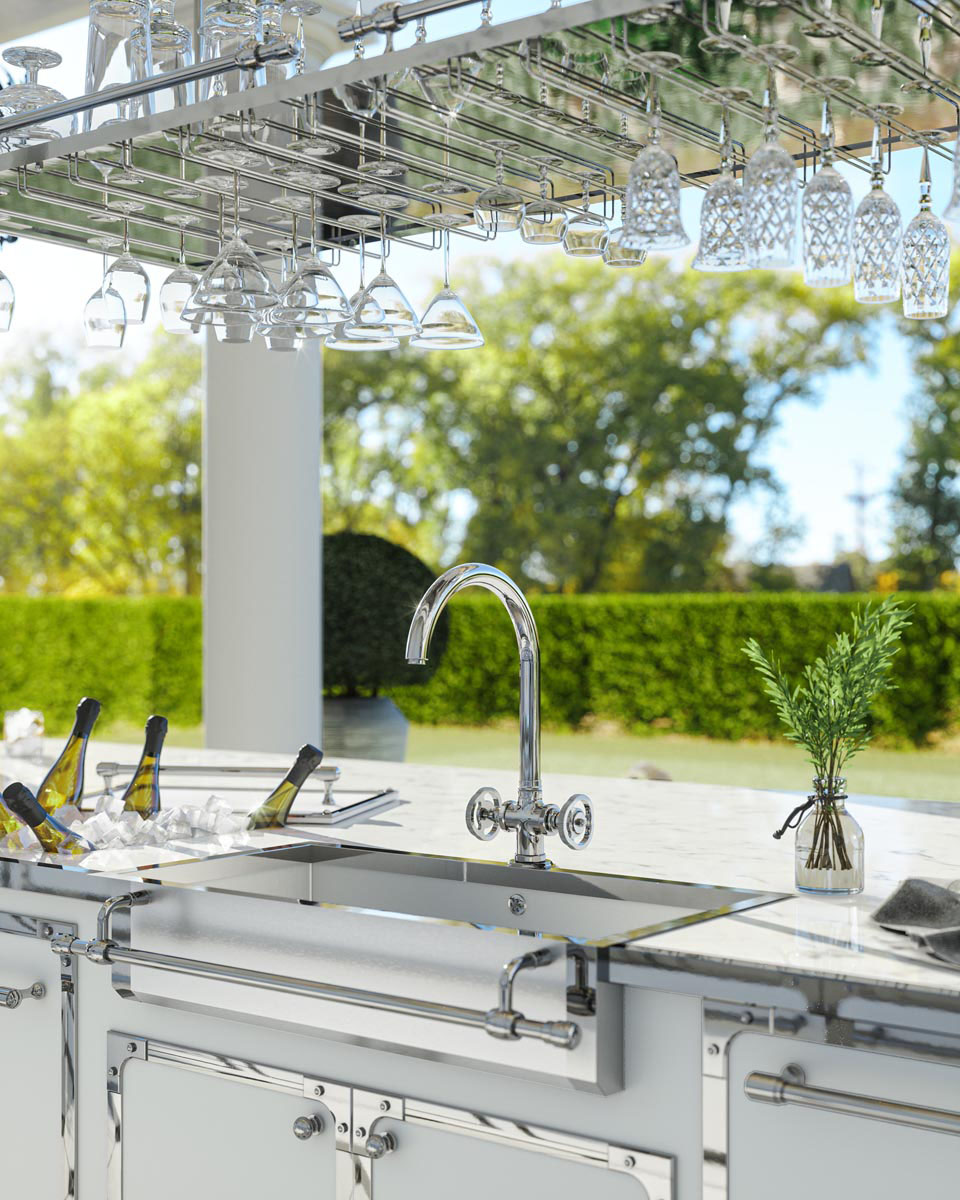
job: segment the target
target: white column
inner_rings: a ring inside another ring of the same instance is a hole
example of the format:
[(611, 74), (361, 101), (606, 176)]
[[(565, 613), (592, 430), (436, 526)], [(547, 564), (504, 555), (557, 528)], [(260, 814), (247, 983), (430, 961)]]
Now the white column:
[(297, 353), (269, 352), (259, 338), (251, 345), (222, 345), (210, 334), (206, 348), (203, 495), (204, 577), (204, 704), (207, 745), (214, 748), (292, 752), (305, 742), (320, 744), (322, 712), (321, 613), (322, 514), (320, 489), (322, 370), (319, 345), (309, 345)]

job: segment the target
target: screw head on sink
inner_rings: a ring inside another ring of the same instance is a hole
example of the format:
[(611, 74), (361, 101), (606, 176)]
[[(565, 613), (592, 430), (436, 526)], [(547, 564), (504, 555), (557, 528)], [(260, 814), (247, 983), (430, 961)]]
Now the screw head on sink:
[(514, 894), (509, 897), (508, 904), (511, 914), (515, 916), (521, 916), (525, 914), (527, 906), (526, 901), (524, 896), (519, 894)]

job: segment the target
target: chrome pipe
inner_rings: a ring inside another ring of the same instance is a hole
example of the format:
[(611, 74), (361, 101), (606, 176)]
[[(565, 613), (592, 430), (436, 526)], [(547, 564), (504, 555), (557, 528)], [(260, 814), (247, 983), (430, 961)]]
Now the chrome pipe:
[(389, 33), (399, 31), (408, 22), (471, 5), (476, 0), (415, 0), (406, 4), (386, 4), (378, 6), (373, 13), (366, 16), (361, 15), (341, 19), (336, 26), (342, 41), (348, 42), (372, 33)]
[(535, 620), (524, 595), (519, 588), (506, 574), (487, 564), (469, 563), (453, 567), (438, 578), (422, 597), (411, 622), (406, 648), (406, 661), (412, 665), (425, 665), (437, 620), (450, 599), (459, 592), (470, 587), (480, 587), (497, 595), (510, 615), (517, 641), (520, 661), (520, 776), (518, 802), (520, 806), (539, 803), (542, 797), (540, 774), (540, 648)]
[(876, 1120), (936, 1132), (960, 1135), (960, 1113), (831, 1089), (807, 1085), (801, 1068), (791, 1067), (778, 1076), (762, 1072), (753, 1072), (747, 1076), (744, 1085), (745, 1094), (752, 1101), (777, 1105), (790, 1105)]
[[(433, 1020), (465, 1027), (482, 1029), (493, 1036), (512, 1039), (530, 1038), (571, 1051), (580, 1043), (581, 1028), (573, 1022), (533, 1020), (514, 1012), (507, 1013), (498, 1008), (486, 1012), (463, 1007), (314, 981), (290, 976), (123, 947), (111, 941), (85, 941), (68, 934), (52, 938), (51, 949), (59, 955), (67, 953), (100, 964), (120, 963), (281, 993), (307, 997), (368, 1009)], [(117, 897), (115, 907), (124, 907), (130, 897)], [(544, 965), (545, 959), (525, 965)]]
[(299, 52), (299, 43), (293, 38), (284, 38), (265, 43), (253, 42), (236, 53), (196, 64), (146, 79), (107, 87), (96, 93), (92, 93), (42, 108), (32, 110), (27, 114), (17, 114), (0, 120), (0, 135), (31, 127), (39, 123), (75, 115), (95, 108), (129, 100), (161, 90), (199, 81), (232, 70), (255, 70), (269, 63), (291, 61)]

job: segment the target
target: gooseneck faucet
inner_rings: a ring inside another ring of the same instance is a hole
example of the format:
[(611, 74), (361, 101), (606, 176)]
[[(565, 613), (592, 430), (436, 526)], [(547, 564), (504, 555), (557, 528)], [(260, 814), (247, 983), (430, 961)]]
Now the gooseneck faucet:
[(512, 620), (517, 641), (520, 665), (520, 776), (517, 801), (505, 803), (493, 787), (480, 788), (468, 803), (466, 815), (468, 829), (481, 840), (491, 840), (499, 830), (515, 830), (518, 844), (513, 864), (543, 868), (551, 867), (544, 850), (544, 834), (558, 832), (566, 845), (581, 850), (591, 840), (593, 828), (592, 802), (584, 795), (574, 795), (561, 807), (543, 804), (540, 774), (540, 648), (535, 620), (523, 592), (506, 574), (487, 564), (471, 563), (454, 566), (438, 578), (423, 595), (411, 621), (405, 655), (409, 664), (425, 665), (436, 621), (452, 596), (469, 587), (482, 587), (498, 596)]

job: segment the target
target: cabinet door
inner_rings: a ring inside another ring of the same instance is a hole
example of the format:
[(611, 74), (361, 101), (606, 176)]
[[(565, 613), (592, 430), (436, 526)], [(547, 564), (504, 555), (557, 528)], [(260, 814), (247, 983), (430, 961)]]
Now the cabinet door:
[[(302, 1098), (249, 1082), (133, 1058), (123, 1068), (121, 1124), (122, 1158), (120, 1194), (128, 1200), (203, 1200), (229, 1196), (230, 1200), (257, 1200), (277, 1196), (330, 1200), (335, 1199), (335, 1133), (325, 1109)], [(301, 1140), (294, 1132), (294, 1123), (300, 1118), (320, 1117), (323, 1130)]]
[(667, 1171), (647, 1190), (633, 1175), (610, 1169), (608, 1162), (590, 1164), (546, 1155), (533, 1148), (526, 1150), (417, 1125), (410, 1122), (388, 1121), (379, 1123), (377, 1131), (392, 1132), (396, 1140), (396, 1149), (373, 1165), (372, 1200), (491, 1200), (528, 1200), (546, 1197), (558, 1200), (670, 1200), (672, 1189)]
[(926, 1200), (956, 1200), (960, 1175), (960, 1137), (895, 1123), (893, 1111), (881, 1120), (816, 1108), (751, 1101), (744, 1093), (744, 1081), (753, 1071), (779, 1075), (787, 1064), (798, 1064), (811, 1087), (960, 1113), (960, 1068), (875, 1052), (793, 1042), (784, 1038), (742, 1034), (732, 1041), (730, 1053), (729, 1193), (731, 1200), (806, 1200), (850, 1200), (861, 1197), (887, 1198), (921, 1196)]
[(0, 912), (0, 1026), (0, 1142), (4, 1147), (0, 1194), (40, 1200), (61, 1200), (75, 1196), (75, 1019), (74, 968), (71, 962), (61, 969), (58, 958), (51, 953), (47, 931), (64, 932), (68, 927), (14, 914)]

